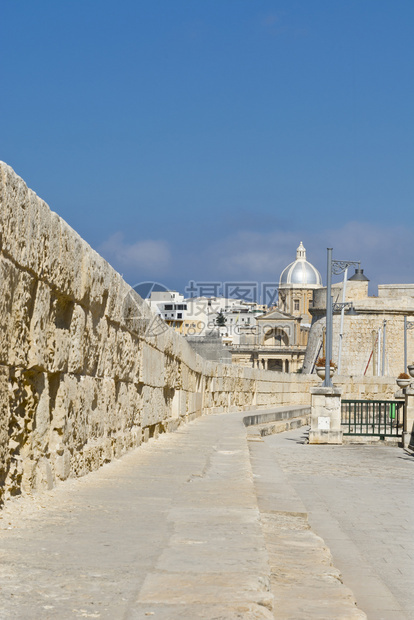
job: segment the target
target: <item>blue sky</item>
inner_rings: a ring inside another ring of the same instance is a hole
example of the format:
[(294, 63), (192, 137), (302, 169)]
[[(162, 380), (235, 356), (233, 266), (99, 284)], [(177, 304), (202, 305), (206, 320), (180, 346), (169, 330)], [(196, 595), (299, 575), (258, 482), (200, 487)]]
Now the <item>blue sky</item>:
[(105, 0), (4, 0), (0, 25), (2, 69), (0, 108), (0, 158), (12, 166), (38, 194), (133, 284), (152, 279), (183, 291), (188, 281), (274, 281), (292, 259), (301, 240), (325, 279), (326, 247), (334, 246), (334, 258), (360, 260), (375, 289), (377, 283), (413, 282), (414, 249), (414, 3), (410, 0), (120, 0), (116, 3)]

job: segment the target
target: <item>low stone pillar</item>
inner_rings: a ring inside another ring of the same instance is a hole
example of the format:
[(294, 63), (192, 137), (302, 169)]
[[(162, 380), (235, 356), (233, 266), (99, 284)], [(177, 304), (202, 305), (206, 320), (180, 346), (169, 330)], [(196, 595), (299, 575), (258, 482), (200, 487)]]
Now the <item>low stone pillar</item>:
[(310, 389), (311, 395), (311, 428), (309, 434), (309, 444), (342, 444), (342, 440), (343, 432), (341, 428), (341, 389), (333, 387), (315, 387)]
[(406, 388), (405, 389), (405, 403), (403, 425), (403, 447), (406, 448), (410, 446), (414, 448), (414, 390), (411, 386)]

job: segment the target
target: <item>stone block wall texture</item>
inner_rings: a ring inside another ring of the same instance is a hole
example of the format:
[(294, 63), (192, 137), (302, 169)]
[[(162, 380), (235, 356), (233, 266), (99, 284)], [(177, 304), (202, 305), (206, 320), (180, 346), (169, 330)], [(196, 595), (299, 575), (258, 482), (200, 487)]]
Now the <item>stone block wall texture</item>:
[(0, 504), (12, 496), (41, 488), (51, 488), (57, 481), (86, 474), (161, 432), (175, 429), (180, 423), (203, 414), (274, 407), (281, 405), (310, 405), (310, 387), (319, 381), (313, 377), (281, 374), (206, 361), (195, 353), (184, 339), (154, 317), (148, 307), (113, 268), (37, 196), (9, 166), (0, 162), (0, 403)]
[[(366, 372), (366, 376), (382, 375), (382, 368), (384, 328), (384, 321), (386, 325), (385, 344), (385, 359), (384, 376), (397, 377), (404, 370), (404, 315), (410, 322), (414, 320), (414, 284), (378, 285), (378, 297), (368, 297), (368, 282), (347, 281), (346, 300), (352, 302), (357, 313), (356, 317), (344, 314), (341, 363), (341, 372), (359, 377)], [(312, 308), (312, 321), (304, 363), (304, 373), (310, 373), (319, 353), (326, 322), (326, 289), (315, 290)], [(338, 362), (341, 318), (339, 313), (333, 313), (333, 338), (332, 357), (334, 361)], [(407, 364), (414, 362), (414, 330), (407, 330)], [(333, 289), (333, 297), (334, 301), (342, 299), (342, 284), (334, 284)], [(377, 341), (373, 352), (373, 332), (375, 337), (381, 327), (379, 347), (380, 351), (379, 359), (380, 373), (378, 369), (378, 345)]]

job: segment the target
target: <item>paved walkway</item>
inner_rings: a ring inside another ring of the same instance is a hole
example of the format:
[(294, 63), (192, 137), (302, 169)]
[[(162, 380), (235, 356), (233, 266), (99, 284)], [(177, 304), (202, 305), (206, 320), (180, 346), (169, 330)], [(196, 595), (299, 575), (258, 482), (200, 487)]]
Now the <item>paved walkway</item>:
[(299, 429), (265, 438), (265, 447), (253, 454), (253, 468), (255, 459), (269, 458), (282, 473), (287, 485), (297, 493), (297, 500), (306, 506), (310, 525), (324, 540), (331, 550), (335, 566), (341, 571), (345, 583), (352, 589), (360, 608), (364, 610), (370, 620), (414, 620), (414, 456), (399, 448), (392, 447), (347, 445), (339, 446), (312, 446), (303, 443), (306, 438), (306, 430)]
[(34, 620), (80, 618), (120, 619), (193, 620), (200, 618), (273, 618), (267, 557), (252, 479), (244, 426), (233, 416), (212, 416), (199, 419), (153, 441), (82, 479), (62, 484), (58, 488), (22, 505), (19, 514), (4, 513), (0, 544), (2, 552), (0, 579), (0, 618)]
[[(358, 464), (338, 458), (352, 448), (313, 447), (297, 443), (301, 435), (294, 432), (262, 440), (252, 437), (247, 441), (241, 413), (203, 417), (142, 447), (82, 479), (69, 481), (51, 491), (13, 502), (0, 515), (0, 618), (25, 620), (87, 618), (138, 620), (152, 617), (158, 620), (235, 619), (346, 620), (366, 617), (357, 609), (351, 591), (341, 583), (340, 576), (323, 541), (310, 529), (306, 519), (307, 497), (301, 497), (304, 488), (315, 486), (315, 497), (321, 496), (325, 481), (338, 474), (345, 463), (351, 472), (358, 470)], [(401, 458), (401, 471), (411, 471), (412, 461), (400, 451), (392, 453)], [(332, 452), (333, 465), (324, 465), (324, 456)], [(370, 476), (375, 472), (375, 465), (370, 464)], [(365, 549), (361, 548), (361, 557), (365, 558)], [(329, 467), (325, 477), (320, 474)]]

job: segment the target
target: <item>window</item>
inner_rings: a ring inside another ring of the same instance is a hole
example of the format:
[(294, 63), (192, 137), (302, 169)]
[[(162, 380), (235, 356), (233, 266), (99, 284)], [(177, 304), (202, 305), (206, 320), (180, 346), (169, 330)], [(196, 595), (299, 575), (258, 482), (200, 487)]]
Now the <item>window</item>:
[(294, 309), (295, 311), (299, 311), (299, 300), (294, 300)]
[(165, 311), (169, 310), (173, 310), (173, 305), (171, 304), (166, 304), (164, 310), (165, 308)]
[(177, 319), (182, 319), (182, 313), (177, 313)]

